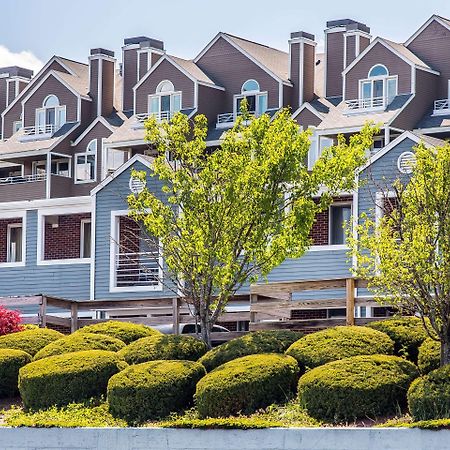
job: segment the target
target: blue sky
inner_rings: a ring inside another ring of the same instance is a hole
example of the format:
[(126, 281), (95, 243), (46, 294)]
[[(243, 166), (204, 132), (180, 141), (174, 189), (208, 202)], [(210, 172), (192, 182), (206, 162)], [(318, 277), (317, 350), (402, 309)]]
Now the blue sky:
[(291, 31), (304, 30), (315, 34), (320, 46), (326, 21), (341, 18), (352, 18), (365, 23), (371, 27), (373, 36), (379, 35), (403, 43), (429, 16), (436, 13), (450, 18), (450, 0), (409, 1), (401, 0), (378, 0), (374, 2), (364, 2), (360, 0), (324, 0), (320, 1), (290, 0), (223, 0), (219, 1), (197, 0), (70, 0), (0, 0), (2, 8), (0, 34), (0, 66), (15, 64), (37, 67), (55, 54), (86, 62), (90, 48), (101, 47), (119, 51), (125, 37), (144, 35), (163, 40), (169, 53), (188, 58), (193, 57), (219, 31), (226, 31), (282, 49), (287, 50), (287, 39)]

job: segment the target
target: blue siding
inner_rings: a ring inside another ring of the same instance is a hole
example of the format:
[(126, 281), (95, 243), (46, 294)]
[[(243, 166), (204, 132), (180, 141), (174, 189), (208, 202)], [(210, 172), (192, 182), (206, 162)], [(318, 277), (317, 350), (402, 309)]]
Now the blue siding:
[[(130, 194), (129, 181), (132, 168), (149, 172), (149, 168), (145, 166), (138, 161), (133, 167), (123, 172), (97, 193), (95, 209), (96, 213), (95, 272), (95, 299), (125, 299), (169, 297), (173, 296), (173, 292), (169, 289), (164, 288), (161, 292), (152, 290), (136, 292), (110, 292), (110, 253), (111, 231), (111, 212), (116, 211), (127, 210), (127, 203), (126, 198)], [(161, 192), (162, 184), (160, 180), (155, 177), (147, 176), (147, 188), (166, 202), (166, 197)]]
[(61, 265), (56, 264), (40, 266), (36, 264), (37, 260), (37, 210), (27, 211), (26, 226), (26, 265), (21, 267), (0, 267), (0, 296), (14, 296), (43, 294), (72, 299), (80, 299), (85, 300), (89, 299), (90, 263)]

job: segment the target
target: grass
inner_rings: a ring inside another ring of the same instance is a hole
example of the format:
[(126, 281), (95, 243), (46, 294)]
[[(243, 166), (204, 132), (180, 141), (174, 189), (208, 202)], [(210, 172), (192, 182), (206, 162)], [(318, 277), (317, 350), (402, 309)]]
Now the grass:
[(381, 428), (388, 427), (415, 428), (418, 428), (431, 430), (448, 429), (450, 428), (450, 419), (439, 419), (422, 421), (418, 421), (414, 422), (411, 416), (407, 415), (401, 417), (390, 420), (377, 426)]

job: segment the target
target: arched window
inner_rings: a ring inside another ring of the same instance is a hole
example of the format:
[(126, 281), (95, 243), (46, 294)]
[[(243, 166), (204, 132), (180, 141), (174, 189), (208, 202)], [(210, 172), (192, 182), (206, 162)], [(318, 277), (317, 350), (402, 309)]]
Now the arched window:
[(42, 108), (51, 108), (60, 106), (59, 100), (58, 97), (52, 94), (50, 95), (49, 95), (45, 98), (42, 106), (44, 107)]
[(42, 104), (42, 108), (36, 109), (36, 129), (38, 134), (52, 134), (58, 130), (66, 121), (66, 106), (60, 106), (59, 98), (55, 95), (51, 94), (46, 96)]
[(166, 119), (164, 120), (169, 120), (174, 114), (182, 109), (182, 94), (180, 91), (176, 91), (173, 83), (168, 80), (163, 80), (158, 84), (155, 95), (149, 95), (149, 115), (154, 115), (159, 120)]
[(258, 92), (260, 91), (260, 87), (258, 82), (256, 80), (252, 79), (248, 80), (243, 84), (241, 89), (241, 93), (250, 92)]
[(377, 64), (370, 69), (368, 76), (369, 78), (376, 77), (388, 76), (389, 74), (388, 70), (385, 66), (381, 64)]
[(96, 166), (97, 144), (97, 139), (92, 139), (88, 144), (85, 152), (75, 154), (76, 169), (75, 172), (75, 183), (85, 183), (92, 182), (96, 181)]

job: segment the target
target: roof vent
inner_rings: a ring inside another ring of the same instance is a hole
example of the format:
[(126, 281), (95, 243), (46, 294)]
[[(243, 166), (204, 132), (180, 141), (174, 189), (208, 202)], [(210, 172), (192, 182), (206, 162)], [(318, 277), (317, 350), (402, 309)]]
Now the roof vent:
[(416, 164), (416, 158), (414, 153), (409, 151), (406, 151), (401, 154), (398, 159), (397, 163), (398, 169), (401, 173), (408, 174), (412, 173), (413, 169)]

